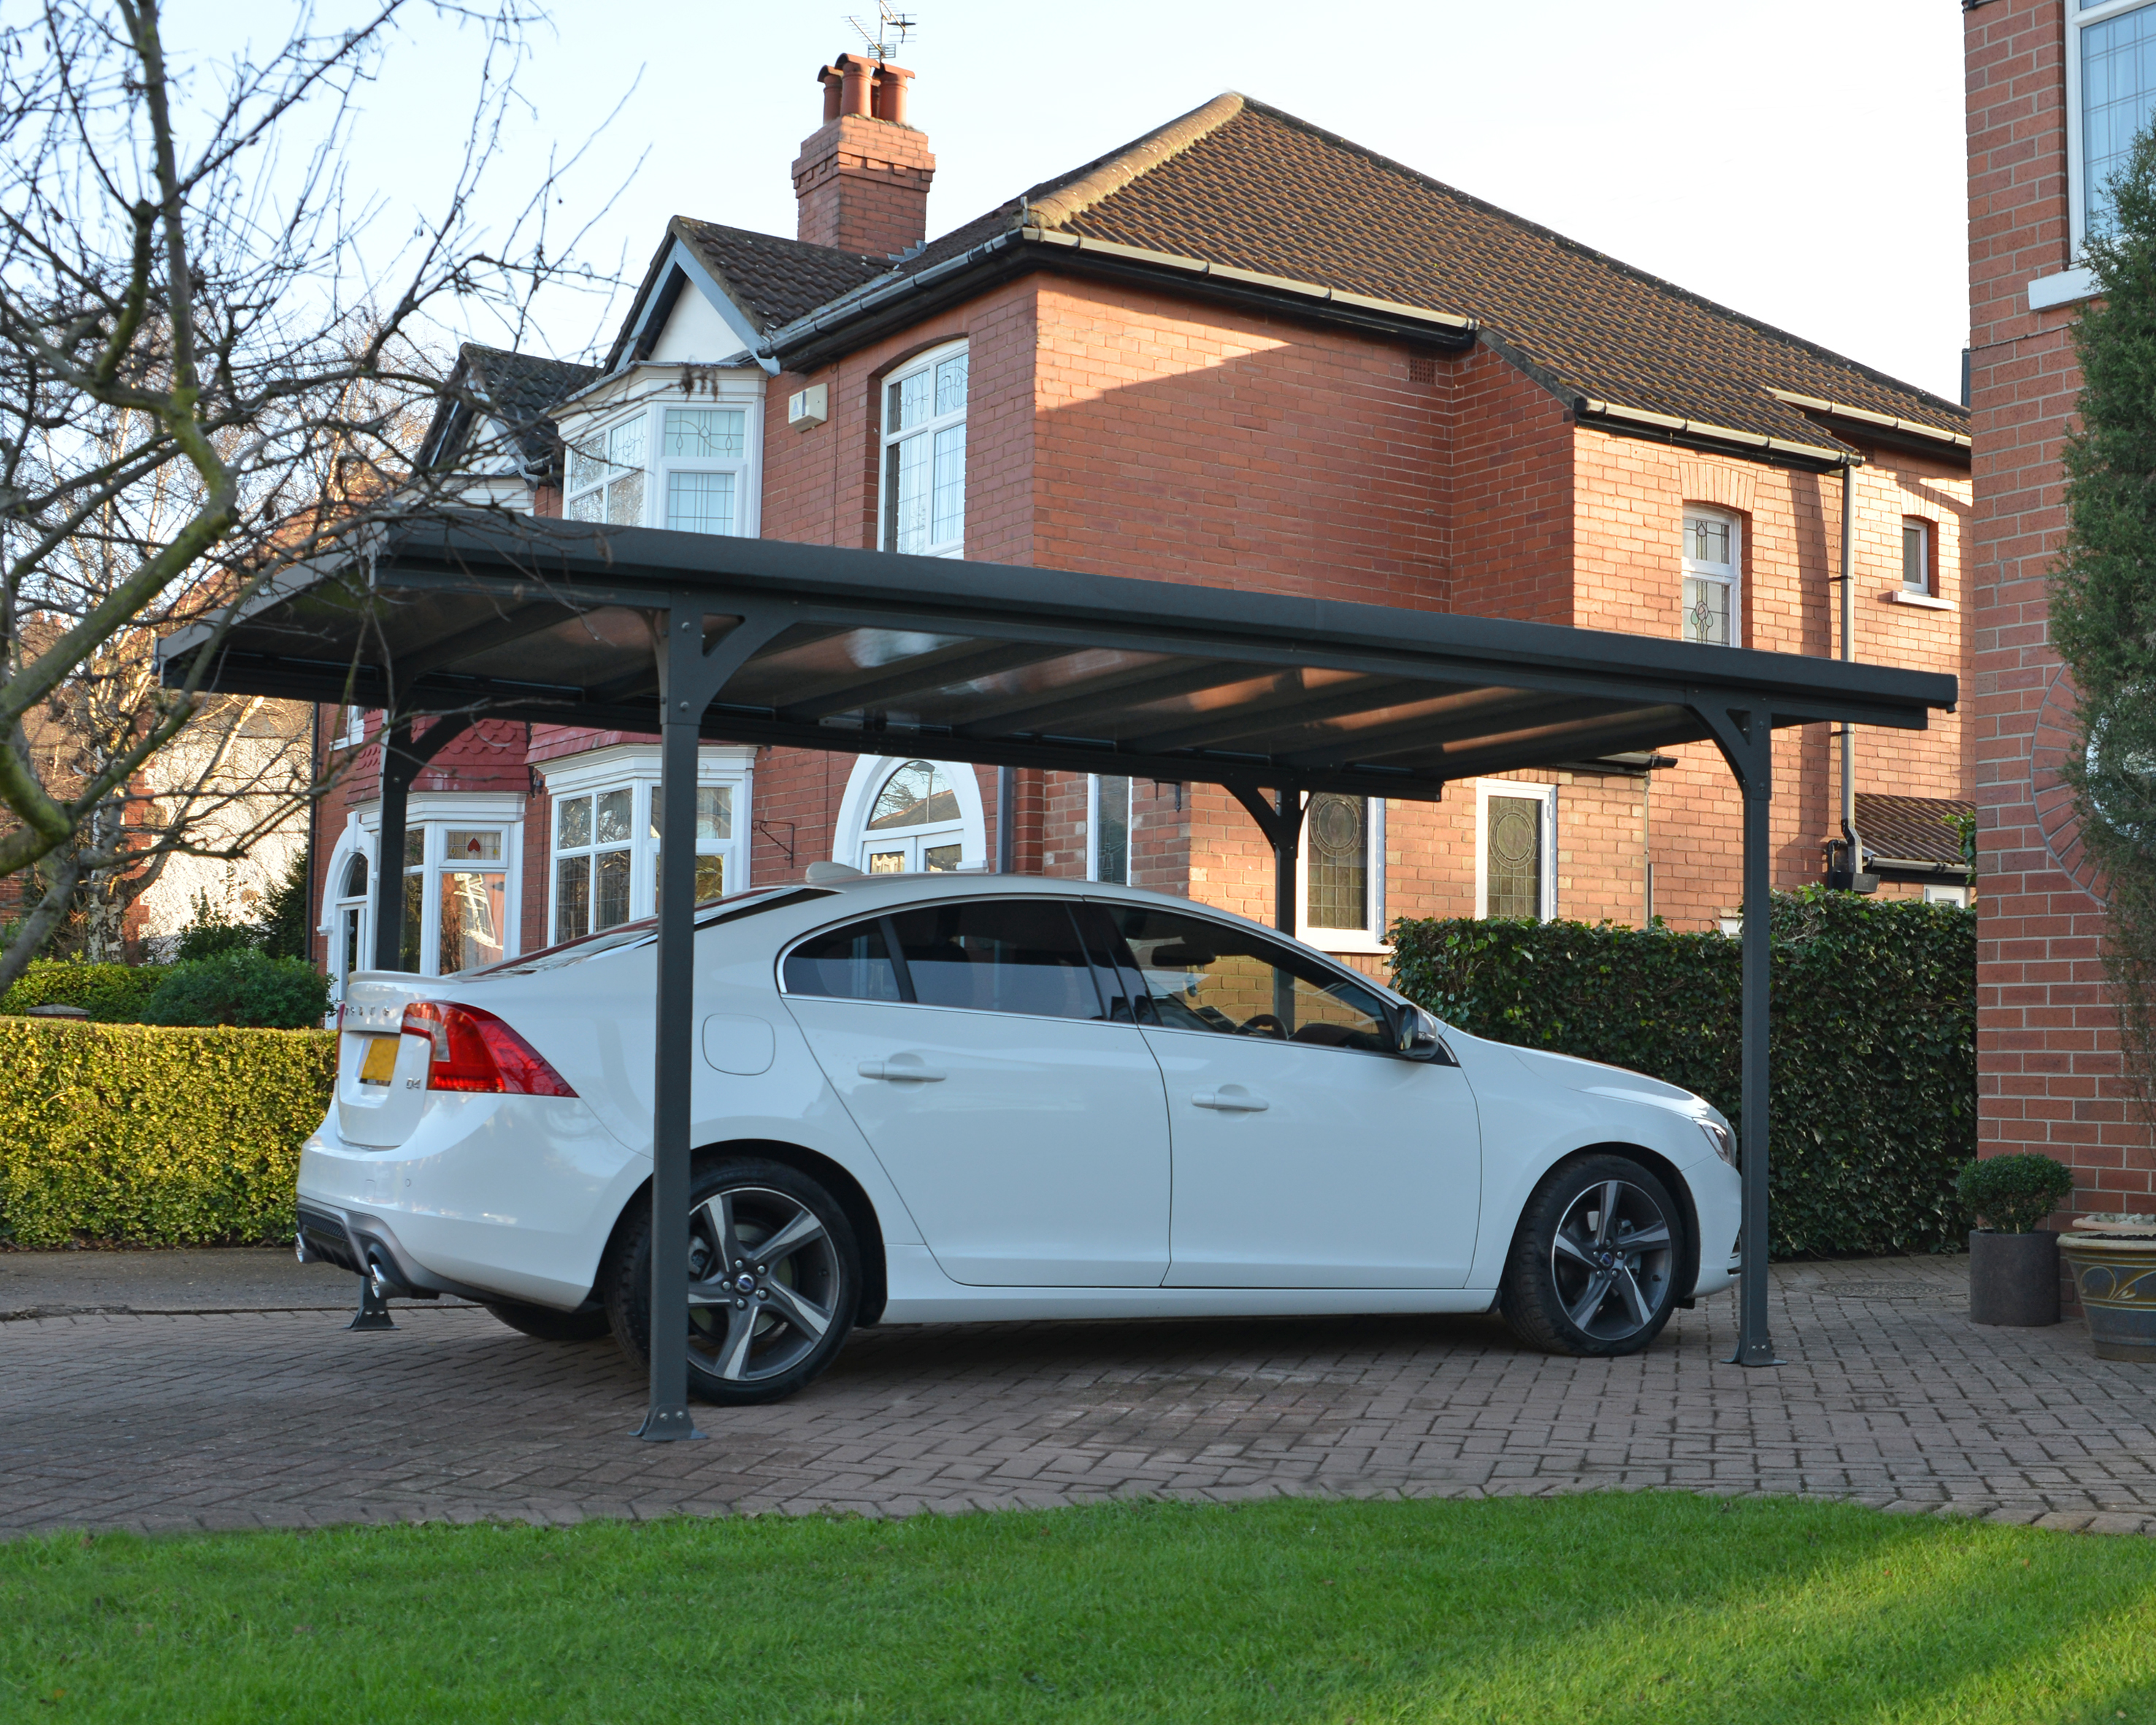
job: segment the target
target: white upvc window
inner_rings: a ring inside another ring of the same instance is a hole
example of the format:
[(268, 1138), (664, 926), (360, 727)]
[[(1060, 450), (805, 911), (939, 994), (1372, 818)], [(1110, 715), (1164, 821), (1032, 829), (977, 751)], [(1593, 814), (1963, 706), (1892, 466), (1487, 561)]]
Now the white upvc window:
[(358, 746), (365, 742), (367, 709), (360, 706), (346, 704), (339, 708), (337, 723), (331, 743), (332, 749)]
[(1546, 921), (1556, 916), (1557, 786), (1505, 780), (1476, 781), (1476, 915), (1479, 918), (1524, 918)]
[(963, 342), (932, 350), (895, 372), (885, 383), (880, 548), (907, 554), (955, 557), (963, 556), (965, 514), (966, 423), (970, 353)]
[(641, 409), (629, 417), (578, 438), (567, 446), (563, 512), (571, 519), (634, 526), (645, 525), (647, 415)]
[(2066, 0), (2066, 75), (2070, 218), (2075, 255), (2091, 232), (2106, 229), (2112, 218), (2108, 182), (2127, 161), (2135, 135), (2146, 126), (2156, 101), (2156, 6), (2148, 0)]
[[(410, 799), (402, 862), (404, 906), (398, 969), (430, 977), (469, 972), (519, 955), (523, 796), (494, 793), (416, 793)], [(360, 941), (358, 969), (372, 965), (372, 905), (365, 914), (336, 926), (336, 940)], [(379, 806), (361, 816), (370, 847), (379, 859)], [(343, 887), (364, 879), (347, 865)]]
[(658, 488), (660, 512), (659, 524), (673, 530), (728, 535), (742, 535), (747, 516), (750, 432), (745, 408), (692, 404), (663, 406), (659, 411)]
[(1305, 941), (1336, 953), (1382, 951), (1384, 927), (1383, 886), (1383, 800), (1332, 792), (1312, 793), (1306, 811), (1296, 868), (1302, 907), (1298, 933)]
[(1086, 858), (1088, 879), (1119, 884), (1131, 883), (1131, 840), (1134, 823), (1132, 811), (1132, 780), (1124, 775), (1091, 775), (1089, 781)]
[(1681, 635), (1684, 641), (1732, 646), (1741, 641), (1741, 524), (1735, 516), (1715, 510), (1688, 507), (1683, 516), (1681, 549)]
[(1902, 586), (1905, 592), (1928, 595), (1934, 594), (1934, 530), (1933, 524), (1919, 518), (1904, 517), (1902, 526)]
[(372, 968), (372, 909), (370, 893), (371, 868), (368, 854), (358, 834), (354, 832), (333, 860), (327, 887), (329, 903), (323, 920), (329, 934), (328, 961), (335, 1000), (341, 1003), (349, 979), (355, 972)]
[[(552, 803), (549, 865), (548, 940), (557, 944), (654, 914), (663, 836), (659, 750), (634, 745), (599, 750), (542, 768)], [(696, 897), (698, 902), (747, 888), (749, 790), (748, 750), (700, 751), (696, 794)]]

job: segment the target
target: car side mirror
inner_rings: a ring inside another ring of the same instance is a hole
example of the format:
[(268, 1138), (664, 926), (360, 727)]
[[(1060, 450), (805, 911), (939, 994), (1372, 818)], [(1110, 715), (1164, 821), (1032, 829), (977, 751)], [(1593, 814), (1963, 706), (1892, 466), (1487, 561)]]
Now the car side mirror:
[(1395, 1016), (1396, 1050), (1402, 1057), (1418, 1059), (1443, 1058), (1445, 1053), (1436, 1020), (1421, 1008), (1410, 1005), (1399, 1007)]

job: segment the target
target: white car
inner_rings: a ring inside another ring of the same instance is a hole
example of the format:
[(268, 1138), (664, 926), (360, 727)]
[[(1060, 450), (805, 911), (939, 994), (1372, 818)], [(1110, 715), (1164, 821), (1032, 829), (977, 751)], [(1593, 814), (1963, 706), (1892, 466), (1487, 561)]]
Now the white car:
[[(1499, 1311), (1531, 1346), (1584, 1356), (1644, 1349), (1677, 1305), (1729, 1285), (1740, 1212), (1728, 1124), (1700, 1098), (1644, 1076), (1461, 1034), (1349, 968), (1252, 923), (1175, 898), (1116, 886), (984, 874), (865, 875), (823, 864), (814, 884), (751, 891), (698, 909), (690, 1284), (691, 1390), (720, 1403), (774, 1400), (814, 1379), (857, 1324), (1060, 1318)], [(342, 1015), (336, 1098), (300, 1163), (300, 1253), (368, 1274), (382, 1294), (475, 1297), (526, 1334), (563, 1339), (612, 1333), (637, 1357), (648, 1342), (655, 930), (645, 921), (454, 979), (374, 972), (354, 978)]]

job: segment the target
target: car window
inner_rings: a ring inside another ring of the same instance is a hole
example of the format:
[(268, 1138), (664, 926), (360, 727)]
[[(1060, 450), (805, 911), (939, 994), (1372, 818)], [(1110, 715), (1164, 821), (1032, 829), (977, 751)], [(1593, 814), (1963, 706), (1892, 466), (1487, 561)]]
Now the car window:
[(1035, 1016), (1093, 1020), (1106, 1016), (1068, 906), (1055, 899), (961, 899), (899, 912), (889, 919), (916, 1001), (921, 1004)]
[(890, 955), (882, 919), (875, 918), (809, 937), (787, 955), (783, 967), (784, 986), (790, 994), (892, 1002), (904, 999), (898, 972)]
[(1136, 965), (1153, 1022), (1164, 1028), (1210, 1032), (1374, 1052), (1391, 1052), (1394, 1043), (1383, 1002), (1378, 993), (1251, 931), (1149, 907), (1111, 904), (1106, 907)]

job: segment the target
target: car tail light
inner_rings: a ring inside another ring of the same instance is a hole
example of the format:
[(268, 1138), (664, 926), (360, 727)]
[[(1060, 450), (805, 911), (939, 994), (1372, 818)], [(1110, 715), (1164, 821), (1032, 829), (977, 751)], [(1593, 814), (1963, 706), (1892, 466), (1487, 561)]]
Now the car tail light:
[(401, 1032), (429, 1038), (430, 1053), (427, 1087), (429, 1090), (574, 1097), (577, 1093), (530, 1043), (500, 1018), (480, 1009), (444, 1002), (418, 1002), (404, 1007)]

